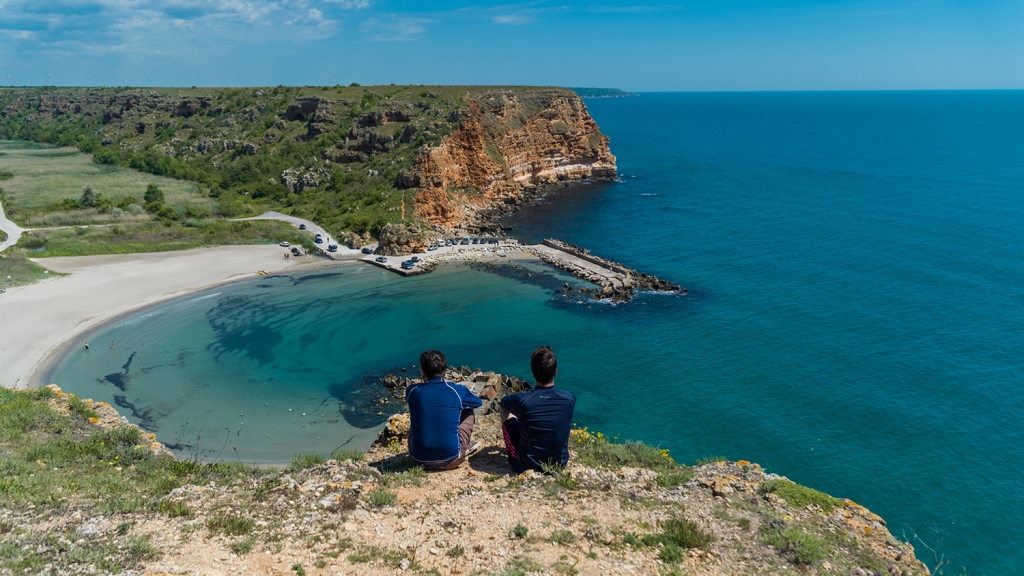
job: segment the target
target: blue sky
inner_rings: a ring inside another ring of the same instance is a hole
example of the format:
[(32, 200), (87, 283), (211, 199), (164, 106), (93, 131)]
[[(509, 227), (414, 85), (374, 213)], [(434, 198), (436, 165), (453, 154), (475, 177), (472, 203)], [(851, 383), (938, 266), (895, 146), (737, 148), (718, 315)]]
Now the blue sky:
[(976, 1), (908, 0), (829, 2), (767, 0), (702, 2), (572, 2), (542, 1), (514, 4), (447, 1), (425, 3), (384, 0), (0, 0), (0, 84), (231, 86), (293, 84), (518, 84), (613, 87), (636, 91), (695, 90), (918, 89), (1024, 88), (1024, 0)]

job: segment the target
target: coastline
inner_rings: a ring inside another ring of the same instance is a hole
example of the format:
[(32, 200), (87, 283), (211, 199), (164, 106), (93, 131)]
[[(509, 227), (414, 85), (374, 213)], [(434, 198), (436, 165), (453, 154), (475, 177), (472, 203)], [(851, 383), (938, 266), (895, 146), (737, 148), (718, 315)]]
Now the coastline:
[(41, 263), (49, 269), (68, 274), (35, 284), (11, 289), (5, 294), (0, 314), (0, 330), (8, 336), (0, 345), (0, 386), (15, 389), (37, 388), (48, 383), (41, 380), (51, 374), (59, 361), (80, 340), (124, 318), (160, 304), (223, 285), (258, 278), (257, 270), (274, 273), (356, 264), (357, 260), (330, 260), (310, 257), (305, 261), (283, 258), (277, 245), (207, 247), (182, 251), (138, 254), (48, 258)]

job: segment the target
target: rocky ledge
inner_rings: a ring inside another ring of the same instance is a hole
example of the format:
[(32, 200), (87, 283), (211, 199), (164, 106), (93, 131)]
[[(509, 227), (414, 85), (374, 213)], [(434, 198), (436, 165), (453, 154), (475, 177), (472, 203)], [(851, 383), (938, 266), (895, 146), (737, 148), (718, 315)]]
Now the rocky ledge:
[[(474, 437), (483, 445), (459, 470), (430, 474), (413, 465), (404, 450), (402, 416), (396, 414), (369, 453), (337, 452), (328, 457), (304, 453), (285, 469), (177, 460), (120, 445), (137, 442), (137, 435), (101, 429), (73, 400), (64, 415), (47, 406), (52, 393), (12, 392), (1, 394), (4, 414), (34, 415), (37, 424), (26, 423), (29, 434), (3, 440), (7, 471), (0, 485), (0, 574), (274, 574), (278, 575), (421, 574), (616, 574), (683, 575), (767, 574), (928, 575), (910, 545), (893, 538), (880, 517), (851, 501), (831, 497), (765, 471), (754, 462), (717, 460), (681, 466), (664, 450), (637, 443), (616, 443), (583, 428), (572, 431), (570, 465), (544, 473), (509, 474), (498, 419), (491, 414), (480, 419)], [(497, 393), (511, 381), (500, 375), (477, 373), (472, 382)], [(96, 466), (95, 457), (112, 458), (120, 453), (124, 467)]]

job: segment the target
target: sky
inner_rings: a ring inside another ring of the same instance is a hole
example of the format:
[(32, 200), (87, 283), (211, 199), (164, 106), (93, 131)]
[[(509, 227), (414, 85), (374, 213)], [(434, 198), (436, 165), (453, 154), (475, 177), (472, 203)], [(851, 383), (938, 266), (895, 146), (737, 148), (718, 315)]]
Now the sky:
[(872, 0), (837, 2), (793, 0), (731, 0), (665, 3), (632, 1), (493, 3), (452, 1), (416, 2), (388, 0), (0, 0), (0, 85), (263, 86), (268, 85), (411, 84), (544, 85), (621, 88), (630, 91), (944, 89), (1024, 89), (1024, 0)]

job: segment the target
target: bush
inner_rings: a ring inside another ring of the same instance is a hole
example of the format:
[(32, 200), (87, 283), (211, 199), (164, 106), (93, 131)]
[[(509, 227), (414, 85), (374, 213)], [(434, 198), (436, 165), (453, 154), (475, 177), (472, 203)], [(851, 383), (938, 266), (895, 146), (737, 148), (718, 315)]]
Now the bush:
[(210, 532), (228, 535), (240, 536), (249, 534), (253, 529), (254, 523), (247, 518), (239, 516), (222, 515), (209, 518), (206, 522), (206, 527)]
[(255, 541), (253, 537), (248, 537), (240, 541), (234, 542), (229, 546), (233, 552), (238, 555), (243, 555), (249, 553), (253, 548)]
[(190, 508), (184, 501), (164, 501), (159, 504), (159, 511), (171, 517), (189, 517), (193, 514)]
[(782, 498), (791, 506), (795, 508), (802, 508), (812, 504), (817, 506), (827, 513), (836, 507), (843, 506), (841, 501), (822, 492), (782, 479), (765, 481), (759, 488), (759, 493), (764, 494), (773, 493)]
[(96, 207), (100, 202), (100, 195), (91, 184), (88, 184), (83, 187), (79, 202), (82, 207)]
[(550, 539), (553, 542), (557, 544), (570, 544), (576, 541), (575, 535), (570, 530), (557, 530), (552, 532)]
[(152, 183), (148, 185), (144, 195), (144, 201), (148, 204), (155, 202), (163, 203), (165, 200), (164, 192), (155, 184)]
[(521, 524), (517, 524), (517, 525), (509, 530), (509, 535), (515, 538), (520, 539), (525, 539), (528, 535), (528, 529)]
[(769, 523), (766, 527), (764, 541), (770, 545), (789, 555), (796, 564), (809, 565), (823, 560), (826, 555), (827, 547), (824, 541), (807, 532), (795, 526), (782, 529), (777, 528), (776, 523)]

